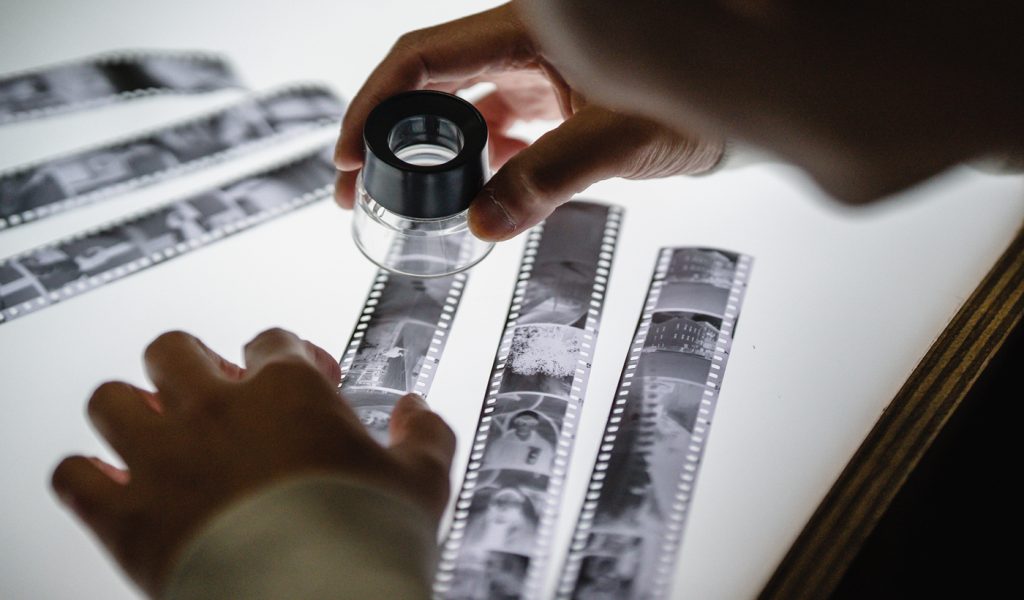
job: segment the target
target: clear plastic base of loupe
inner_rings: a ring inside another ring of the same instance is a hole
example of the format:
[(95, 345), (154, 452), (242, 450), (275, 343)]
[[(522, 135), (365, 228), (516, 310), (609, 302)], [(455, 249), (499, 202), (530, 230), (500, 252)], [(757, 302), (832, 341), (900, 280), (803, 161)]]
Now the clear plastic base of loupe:
[[(385, 209), (365, 192), (361, 174), (356, 182), (357, 194), (353, 217), (353, 236), (358, 247), (367, 258), (382, 268), (395, 273), (418, 277), (439, 277), (461, 272), (475, 265), (490, 252), (495, 244), (479, 240), (468, 231), (468, 211), (437, 219), (421, 219), (402, 216)], [(416, 144), (396, 152), (397, 157), (411, 164), (427, 166), (442, 164), (454, 158), (455, 153), (447, 148), (430, 144)]]

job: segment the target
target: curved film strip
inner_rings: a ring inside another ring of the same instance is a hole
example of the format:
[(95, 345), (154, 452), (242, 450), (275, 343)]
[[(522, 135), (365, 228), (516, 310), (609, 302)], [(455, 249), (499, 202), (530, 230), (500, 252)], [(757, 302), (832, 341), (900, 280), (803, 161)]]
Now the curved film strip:
[(452, 526), (443, 546), (434, 588), (436, 596), (451, 599), (515, 598), (532, 595), (543, 574), (579, 415), (584, 398), (608, 278), (622, 215), (620, 207), (575, 201), (562, 206), (529, 234), (516, 286), (490, 378), (461, 491), (457, 497)]
[[(388, 445), (388, 430), (391, 412), (398, 399), (408, 392), (414, 392), (425, 398), (428, 393), (446, 342), (448, 333), (468, 277), (465, 272), (437, 278), (419, 278), (399, 275), (380, 269), (377, 274), (341, 362), (342, 380), (339, 388), (373, 438), (384, 445)], [(416, 244), (415, 239), (391, 249), (406, 261), (425, 260), (438, 260)]]
[(141, 96), (168, 93), (189, 94), (243, 86), (225, 59), (213, 54), (200, 52), (142, 51), (120, 51), (66, 62), (46, 67), (25, 70), (0, 76), (0, 125), (13, 122), (63, 113)]
[(752, 262), (750, 257), (720, 250), (701, 248), (666, 248), (661, 250), (644, 308), (618, 386), (558, 589), (558, 597), (584, 600), (612, 598), (654, 599), (664, 597), (676, 562), (676, 557)]
[(234, 105), (139, 135), (0, 173), (0, 230), (63, 211), (224, 160), (286, 136), (338, 121), (344, 111), (344, 103), (327, 88), (311, 85), (295, 85), (247, 99)]
[(332, 164), (331, 149), (324, 148), (296, 160), (130, 217), (0, 261), (0, 323), (25, 315), (204, 246), (315, 201), (330, 196), (336, 171)]

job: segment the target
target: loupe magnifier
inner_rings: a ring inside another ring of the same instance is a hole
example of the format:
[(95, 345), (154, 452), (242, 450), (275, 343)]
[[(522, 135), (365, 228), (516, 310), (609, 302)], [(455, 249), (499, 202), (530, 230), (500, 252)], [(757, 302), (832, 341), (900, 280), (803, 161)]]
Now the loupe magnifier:
[(478, 239), (468, 231), (468, 207), (489, 176), (486, 122), (473, 105), (457, 96), (437, 91), (412, 91), (389, 98), (372, 110), (364, 127), (365, 160), (356, 184), (357, 194), (353, 218), (353, 236), (358, 247), (369, 260), (390, 272), (417, 277), (440, 277), (465, 270), (482, 260), (494, 245)]

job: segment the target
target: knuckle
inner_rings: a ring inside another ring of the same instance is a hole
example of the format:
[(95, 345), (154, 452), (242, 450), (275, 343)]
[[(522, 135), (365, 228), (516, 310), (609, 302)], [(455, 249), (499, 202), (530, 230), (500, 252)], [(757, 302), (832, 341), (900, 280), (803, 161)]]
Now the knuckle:
[(431, 438), (443, 443), (445, 448), (454, 446), (456, 438), (454, 433), (450, 426), (436, 413), (431, 412), (420, 412), (411, 417), (409, 422), (410, 428), (419, 429)]
[(315, 384), (320, 386), (325, 380), (316, 367), (306, 360), (295, 357), (284, 357), (267, 364), (261, 369), (256, 379), (264, 384), (269, 383), (292, 388), (296, 386), (303, 387)]
[(106, 414), (115, 402), (119, 392), (123, 391), (124, 384), (116, 381), (108, 381), (102, 383), (94, 390), (87, 403), (87, 412), (91, 417)]
[(424, 36), (425, 29), (418, 29), (404, 33), (398, 37), (392, 46), (392, 54), (401, 54), (410, 51), (415, 51), (419, 46)]
[(51, 475), (51, 487), (56, 490), (61, 491), (68, 489), (68, 483), (71, 478), (71, 474), (80, 467), (84, 458), (80, 456), (67, 456), (60, 461)]
[(296, 339), (295, 335), (285, 329), (278, 327), (274, 327), (262, 331), (246, 344), (246, 348), (268, 345), (277, 345), (289, 342)]
[(179, 330), (173, 330), (161, 334), (150, 343), (145, 350), (144, 355), (146, 360), (161, 356), (168, 352), (181, 347), (187, 344), (193, 343), (195, 337), (186, 332)]

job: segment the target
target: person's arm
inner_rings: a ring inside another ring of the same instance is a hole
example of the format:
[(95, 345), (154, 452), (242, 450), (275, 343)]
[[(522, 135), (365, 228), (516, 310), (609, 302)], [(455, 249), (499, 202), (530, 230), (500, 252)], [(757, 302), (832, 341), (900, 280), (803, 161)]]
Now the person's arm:
[(116, 381), (101, 385), (87, 404), (90, 420), (128, 466), (122, 470), (93, 457), (66, 457), (53, 473), (52, 484), (59, 498), (92, 530), (130, 577), (151, 597), (183, 598), (426, 598), (434, 561), (436, 527), (449, 495), (448, 472), (456, 441), (449, 427), (416, 396), (408, 394), (397, 402), (390, 421), (391, 446), (386, 448), (373, 441), (336, 389), (340, 374), (337, 362), (322, 350), (282, 330), (268, 330), (245, 346), (245, 369), (228, 362), (193, 337), (180, 331), (162, 335), (146, 349), (145, 361), (154, 392)]
[(170, 573), (162, 597), (166, 600), (219, 600), (224, 598), (314, 600), (362, 600), (368, 598), (407, 600), (428, 598), (436, 556), (436, 537), (432, 516), (415, 504), (376, 487), (363, 485), (338, 475), (308, 475), (282, 481), (233, 504), (219, 514), (188, 543)]
[(715, 134), (763, 148), (807, 170), (834, 198), (855, 203), (867, 202), (925, 179), (954, 164), (988, 156), (1024, 158), (1024, 39), (1020, 32), (1024, 4), (1005, 0), (976, 6), (958, 2), (794, 2), (787, 0), (723, 0), (703, 2), (614, 2), (607, 0), (517, 0), (523, 19), (553, 65), (592, 100), (698, 135)]

